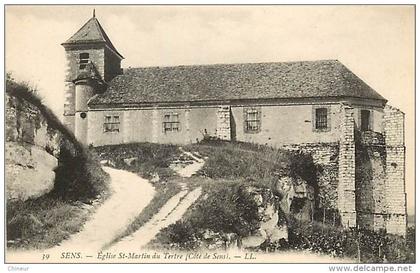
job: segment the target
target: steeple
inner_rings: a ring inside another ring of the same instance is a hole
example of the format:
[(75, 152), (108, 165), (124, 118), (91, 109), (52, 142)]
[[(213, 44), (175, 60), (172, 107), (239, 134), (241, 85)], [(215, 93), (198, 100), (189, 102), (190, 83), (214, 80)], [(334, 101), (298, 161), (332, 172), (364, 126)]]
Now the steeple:
[(95, 8), (93, 11), (93, 17), (86, 22), (78, 31), (67, 40), (63, 43), (61, 45), (65, 47), (70, 47), (80, 45), (87, 44), (91, 45), (96, 44), (100, 45), (103, 44), (116, 54), (120, 59), (124, 58), (116, 49), (100, 24), (95, 14)]
[(121, 61), (123, 57), (115, 48), (96, 17), (95, 10), (92, 10), (92, 16), (78, 31), (62, 44), (65, 50), (66, 61), (64, 91), (65, 96), (64, 107), (64, 122), (68, 128), (72, 130), (79, 141), (84, 144), (88, 144), (88, 123), (89, 109), (88, 102), (90, 98), (96, 94), (101, 93), (106, 91), (107, 83), (111, 81), (114, 77), (122, 73), (121, 66)]

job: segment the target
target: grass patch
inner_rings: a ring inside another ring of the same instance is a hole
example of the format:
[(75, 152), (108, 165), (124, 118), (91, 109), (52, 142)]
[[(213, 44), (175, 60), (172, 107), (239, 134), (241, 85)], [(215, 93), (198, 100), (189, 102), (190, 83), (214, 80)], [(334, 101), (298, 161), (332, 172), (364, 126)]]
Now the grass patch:
[(280, 176), (300, 177), (307, 181), (309, 185), (316, 187), (317, 176), (316, 178), (317, 167), (313, 162), (311, 155), (279, 149), (267, 146), (239, 142), (235, 143), (219, 141), (207, 141), (202, 143), (189, 145), (185, 146), (184, 149), (193, 152), (197, 151), (203, 156), (207, 157), (206, 161), (202, 169), (198, 173), (198, 175), (215, 179), (239, 180), (257, 184), (274, 189), (274, 184)]
[(154, 249), (162, 249), (192, 250), (199, 248), (204, 240), (203, 235), (206, 230), (210, 230), (217, 233), (226, 233), (237, 234), (239, 237), (248, 235), (259, 227), (258, 212), (258, 208), (256, 203), (252, 196), (247, 192), (246, 187), (241, 182), (229, 181), (220, 181), (213, 183), (204, 183), (203, 188), (204, 192), (200, 199), (191, 206), (182, 219), (160, 231), (154, 240), (149, 243), (147, 247)]
[[(160, 179), (167, 180), (176, 174), (168, 167), (175, 159), (181, 155), (181, 152), (178, 146), (174, 145), (166, 145), (151, 143), (134, 143), (130, 144), (112, 145), (94, 147), (93, 149), (101, 160), (108, 160), (113, 167), (136, 173), (142, 177), (150, 180), (156, 173)], [(132, 158), (131, 162), (126, 160)]]
[(79, 231), (90, 216), (89, 209), (83, 208), (82, 203), (78, 202), (69, 203), (69, 202), (51, 197), (51, 195), (46, 195), (35, 200), (8, 202), (7, 207), (7, 233), (8, 243), (7, 245), (9, 249), (43, 249), (53, 247), (69, 237), (70, 235)]
[(363, 263), (415, 263), (415, 227), (408, 228), (406, 239), (397, 235), (387, 234), (384, 230), (380, 231), (349, 229), (345, 229), (323, 224), (315, 221), (312, 226), (299, 224), (297, 221), (289, 224), (289, 240), (287, 244), (280, 245), (264, 246), (272, 251), (287, 250), (311, 250), (312, 252), (330, 255), (336, 257), (345, 257), (359, 260)]

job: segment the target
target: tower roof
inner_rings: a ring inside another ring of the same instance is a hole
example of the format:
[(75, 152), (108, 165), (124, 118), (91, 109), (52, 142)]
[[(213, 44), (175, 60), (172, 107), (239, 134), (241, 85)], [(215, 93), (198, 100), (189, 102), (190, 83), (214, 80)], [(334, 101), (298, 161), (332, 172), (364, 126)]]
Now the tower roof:
[(111, 50), (115, 53), (121, 58), (123, 57), (116, 49), (102, 27), (97, 19), (93, 13), (93, 17), (86, 22), (77, 32), (61, 45), (65, 46), (84, 44), (100, 43), (104, 43)]

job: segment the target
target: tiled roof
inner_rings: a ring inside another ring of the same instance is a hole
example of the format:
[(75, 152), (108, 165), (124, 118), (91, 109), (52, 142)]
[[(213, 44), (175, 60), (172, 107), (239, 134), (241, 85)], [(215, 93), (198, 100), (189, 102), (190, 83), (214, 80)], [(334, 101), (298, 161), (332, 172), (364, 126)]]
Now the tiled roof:
[(96, 17), (93, 17), (85, 23), (77, 32), (61, 45), (64, 45), (62, 46), (79, 44), (98, 43), (103, 43), (107, 44), (110, 49), (112, 50), (122, 58), (123, 57), (116, 49), (112, 43), (102, 27)]
[(119, 104), (167, 102), (216, 101), (223, 100), (289, 98), (318, 98), (351, 97), (387, 101), (337, 60), (323, 60), (317, 61), (266, 63), (227, 64), (161, 67), (132, 68), (125, 70), (124, 74), (116, 77), (110, 82), (107, 91), (94, 97), (90, 101), (90, 105), (99, 104)]

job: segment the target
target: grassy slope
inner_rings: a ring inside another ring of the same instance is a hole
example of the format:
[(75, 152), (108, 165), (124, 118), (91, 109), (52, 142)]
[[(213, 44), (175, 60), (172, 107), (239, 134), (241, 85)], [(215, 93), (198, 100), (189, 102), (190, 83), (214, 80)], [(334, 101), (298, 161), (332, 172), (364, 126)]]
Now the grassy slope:
[(316, 184), (316, 167), (313, 162), (311, 157), (301, 153), (288, 151), (265, 146), (246, 143), (234, 143), (219, 141), (210, 141), (199, 144), (188, 145), (183, 149), (193, 152), (199, 152), (201, 156), (207, 157), (205, 164), (197, 175), (212, 179), (203, 184), (204, 187), (211, 187), (211, 181), (222, 181), (222, 183), (229, 181), (240, 182), (244, 184), (262, 186), (275, 190), (274, 184), (280, 176), (302, 177), (312, 185)]
[(25, 202), (15, 202), (7, 204), (7, 211), (8, 219), (7, 223), (8, 231), (7, 235), (8, 239), (12, 239), (16, 242), (8, 245), (10, 249), (17, 249), (21, 248), (30, 249), (43, 249), (53, 247), (74, 233), (78, 232), (88, 219), (91, 211), (82, 207), (81, 204), (71, 203), (51, 197), (47, 195), (34, 200), (29, 200)]
[[(208, 157), (203, 168), (200, 172), (201, 177), (196, 177), (189, 180), (191, 185), (204, 187), (202, 198), (191, 207), (181, 221), (161, 231), (149, 245), (150, 248), (166, 248), (193, 249), (199, 246), (200, 236), (200, 228), (209, 228), (217, 232), (240, 232), (242, 226), (229, 220), (236, 219), (236, 223), (246, 222), (246, 226), (252, 227), (252, 219), (246, 219), (240, 215), (244, 212), (248, 213), (251, 208), (241, 207), (236, 201), (239, 194), (231, 190), (244, 185), (256, 185), (263, 187), (270, 188), (273, 182), (279, 174), (298, 175), (302, 177), (311, 178), (316, 171), (316, 167), (304, 156), (262, 146), (240, 143), (211, 142), (198, 145), (190, 145), (183, 148), (192, 152), (198, 151), (203, 156)], [(335, 256), (357, 258), (357, 244), (360, 239), (361, 257), (362, 262), (406, 262), (413, 263), (415, 259), (415, 228), (409, 228), (407, 238), (391, 235), (385, 235), (379, 232), (346, 230), (339, 228), (315, 223), (311, 226), (294, 221), (290, 222), (289, 243), (283, 244), (264, 245), (263, 248), (278, 251), (308, 249), (316, 252)], [(382, 258), (386, 254), (386, 261)]]
[[(231, 188), (245, 183), (258, 184), (261, 179), (265, 179), (269, 183), (272, 178), (270, 172), (274, 169), (281, 171), (283, 167), (279, 166), (279, 162), (285, 161), (283, 159), (279, 159), (269, 166), (273, 169), (262, 171), (263, 166), (267, 166), (267, 162), (271, 162), (269, 157), (278, 157), (283, 158), (291, 155), (271, 149), (272, 153), (265, 153), (265, 156), (259, 162), (258, 168), (249, 168), (255, 165), (255, 156), (263, 154), (258, 151), (264, 147), (252, 146), (253, 150), (245, 144), (241, 146), (224, 144), (224, 147), (220, 147), (220, 143), (212, 143), (205, 145), (190, 145), (183, 148), (193, 152), (198, 152), (203, 156), (208, 156), (203, 170), (198, 175), (190, 178), (180, 178), (168, 167), (172, 162), (181, 155), (179, 147), (174, 145), (163, 145), (148, 143), (137, 143), (96, 147), (94, 149), (96, 154), (100, 156), (101, 160), (109, 160), (111, 164), (117, 168), (122, 169), (136, 173), (141, 176), (149, 179), (158, 174), (160, 178), (160, 182), (155, 182), (156, 195), (149, 204), (136, 218), (121, 235), (117, 237), (111, 244), (132, 233), (149, 220), (173, 196), (181, 190), (177, 182), (187, 183), (191, 189), (200, 186), (203, 188), (204, 193), (211, 193), (217, 196), (221, 189)], [(232, 158), (222, 161), (221, 157), (225, 156), (228, 149)], [(123, 159), (138, 158), (129, 165)], [(248, 175), (243, 179), (244, 171), (248, 171)]]
[[(170, 163), (181, 154), (177, 146), (173, 145), (162, 145), (150, 143), (134, 143), (130, 144), (110, 145), (92, 148), (101, 160), (106, 160), (110, 161), (112, 166), (116, 168), (125, 170), (136, 173), (140, 176), (147, 179), (152, 178), (155, 174), (159, 175), (161, 181), (166, 181), (175, 176), (175, 174), (169, 167)], [(134, 161), (129, 165), (123, 159), (136, 158), (138, 159)]]
[[(308, 175), (306, 170), (314, 170), (313, 164), (302, 155), (272, 148), (244, 143), (209, 142), (185, 146), (184, 150), (192, 152), (198, 152), (201, 156), (206, 157), (206, 162), (197, 175), (186, 181), (192, 187), (201, 186), (203, 193), (200, 199), (187, 211), (182, 220), (162, 230), (148, 247), (153, 248), (168, 248), (191, 249), (198, 247), (204, 230), (209, 229), (215, 232), (234, 233), (241, 237), (246, 235), (258, 228), (255, 201), (246, 193), (244, 186), (249, 185), (266, 188), (274, 188), (274, 183), (279, 175)], [(299, 162), (305, 161), (306, 165)]]

